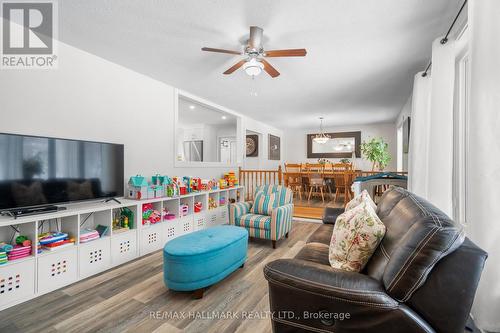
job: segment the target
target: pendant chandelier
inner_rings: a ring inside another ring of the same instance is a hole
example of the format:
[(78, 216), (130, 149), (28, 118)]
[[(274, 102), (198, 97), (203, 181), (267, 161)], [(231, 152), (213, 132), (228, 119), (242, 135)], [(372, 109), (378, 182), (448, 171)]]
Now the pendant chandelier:
[(319, 144), (323, 144), (327, 143), (330, 139), (331, 138), (330, 135), (324, 133), (323, 126), (323, 117), (319, 117), (320, 121), (320, 132), (313, 137), (313, 141)]

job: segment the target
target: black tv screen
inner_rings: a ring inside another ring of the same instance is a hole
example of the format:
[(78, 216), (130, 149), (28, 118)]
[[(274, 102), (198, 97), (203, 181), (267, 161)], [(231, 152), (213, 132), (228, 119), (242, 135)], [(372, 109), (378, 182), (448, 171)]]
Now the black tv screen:
[(0, 210), (4, 210), (57, 204), (87, 200), (103, 199), (123, 196), (124, 190), (124, 146), (119, 144), (104, 143), (53, 138), (6, 134), (0, 133)]

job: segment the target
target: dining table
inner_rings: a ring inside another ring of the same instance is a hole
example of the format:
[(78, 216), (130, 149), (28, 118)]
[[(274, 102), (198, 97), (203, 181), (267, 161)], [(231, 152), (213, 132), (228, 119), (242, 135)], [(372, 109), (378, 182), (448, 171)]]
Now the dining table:
[[(284, 185), (288, 187), (288, 180), (291, 177), (298, 177), (307, 178), (311, 175), (315, 175), (319, 174), (322, 178), (334, 179), (340, 176), (344, 175), (344, 207), (353, 196), (352, 185), (357, 177), (363, 177), (370, 176), (381, 173), (381, 171), (372, 171), (360, 170), (356, 169), (356, 170), (335, 171), (327, 170), (319, 171), (313, 170), (315, 171), (302, 170), (299, 172), (284, 172), (283, 175)], [(402, 175), (407, 175), (407, 172), (390, 172), (392, 173)]]

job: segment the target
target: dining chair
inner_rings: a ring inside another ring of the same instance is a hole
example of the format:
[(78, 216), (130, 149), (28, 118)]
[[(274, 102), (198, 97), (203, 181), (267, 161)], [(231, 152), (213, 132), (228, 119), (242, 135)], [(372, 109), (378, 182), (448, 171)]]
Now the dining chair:
[(310, 200), (312, 195), (316, 195), (321, 196), (323, 203), (324, 201), (324, 196), (326, 187), (323, 175), (323, 164), (312, 164), (306, 163), (306, 167), (308, 178), (308, 200)]
[(338, 199), (341, 194), (343, 194), (345, 199), (346, 193), (345, 195), (346, 175), (346, 171), (344, 170), (335, 170), (333, 174), (333, 178), (335, 182), (335, 189), (334, 202), (337, 202)]
[(300, 164), (285, 163), (286, 186), (290, 188), (293, 193), (298, 193), (299, 199), (302, 200), (303, 181), (302, 180), (302, 165)]
[(352, 185), (357, 175), (356, 171), (355, 171), (351, 169), (345, 171), (345, 188), (344, 193), (345, 191), (344, 202), (344, 207), (354, 196), (354, 195), (352, 191)]
[(333, 200), (334, 195), (336, 186), (335, 181), (333, 175), (334, 171), (333, 167), (333, 163), (329, 162), (328, 162), (324, 164), (323, 171), (323, 177), (325, 182), (325, 186), (329, 193), (331, 200)]

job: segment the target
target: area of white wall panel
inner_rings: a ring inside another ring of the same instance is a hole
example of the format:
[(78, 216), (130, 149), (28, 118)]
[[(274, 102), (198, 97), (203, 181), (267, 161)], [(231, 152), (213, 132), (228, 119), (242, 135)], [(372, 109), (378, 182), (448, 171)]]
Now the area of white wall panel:
[[(181, 169), (174, 166), (174, 87), (168, 85), (73, 47), (59, 43), (59, 68), (55, 70), (4, 70), (0, 76), (0, 132), (45, 136), (120, 143), (125, 145), (125, 177), (137, 174), (150, 175), (158, 173), (173, 175), (194, 175), (204, 177), (217, 177), (230, 169), (222, 167)], [(271, 133), (282, 136), (282, 131), (243, 116), (244, 123), (266, 134)]]
[[(395, 171), (397, 163), (397, 154), (396, 126), (393, 122), (387, 124), (359, 125), (340, 127), (325, 127), (325, 132), (340, 132), (361, 131), (361, 141), (381, 137), (388, 143), (390, 153), (393, 158), (385, 170)], [(285, 130), (286, 148), (285, 161), (290, 163), (305, 162), (315, 163), (318, 159), (307, 159), (307, 134), (318, 133), (318, 128), (312, 128), (314, 129), (304, 130), (293, 129)], [(362, 158), (356, 158), (356, 168), (364, 170), (371, 170), (372, 163)], [(330, 159), (328, 160), (337, 161), (338, 159)]]

